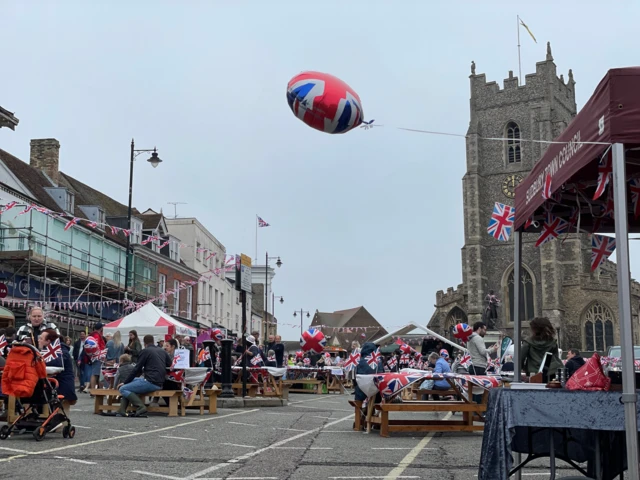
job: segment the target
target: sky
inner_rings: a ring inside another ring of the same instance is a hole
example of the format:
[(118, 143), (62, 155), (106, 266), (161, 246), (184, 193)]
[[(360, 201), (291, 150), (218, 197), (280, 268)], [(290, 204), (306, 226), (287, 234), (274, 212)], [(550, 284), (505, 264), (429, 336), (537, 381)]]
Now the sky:
[[(469, 65), (474, 59), (478, 72), (501, 84), (509, 70), (518, 71), (517, 14), (528, 24), (538, 43), (521, 31), (522, 74), (535, 72), (535, 62), (545, 59), (546, 42), (550, 40), (559, 75), (573, 68), (579, 109), (609, 68), (637, 65), (637, 25), (640, 3), (630, 0), (613, 1), (604, 9), (600, 1), (477, 2), (349, 0), (312, 3), (284, 0), (184, 1), (144, 0), (28, 2), (0, 1), (3, 36), (0, 83), (0, 104), (21, 119), (16, 131), (0, 128), (0, 147), (28, 162), (30, 138), (59, 139), (61, 170), (126, 204), (130, 140), (135, 138), (137, 148), (157, 148), (163, 162), (157, 170), (140, 161), (135, 166), (134, 206), (173, 214), (172, 202), (187, 202), (177, 207), (179, 216), (196, 216), (231, 252), (255, 256), (255, 214), (272, 225), (259, 231), (258, 257), (280, 256), (283, 263), (274, 280), (274, 293), (285, 300), (275, 306), (280, 324), (297, 324), (293, 311), (332, 311), (364, 305), (386, 328), (413, 321), (425, 324), (434, 312), (435, 292), (461, 283), (462, 211), (462, 177), (465, 171), (465, 142), (463, 138), (412, 133), (396, 127), (465, 134), (469, 124)], [(293, 116), (285, 99), (287, 81), (305, 69), (330, 73), (344, 80), (360, 95), (365, 117), (384, 127), (333, 135), (312, 130)], [(640, 270), (640, 242), (631, 242), (631, 274)], [(298, 339), (299, 327), (280, 326), (284, 339)]]

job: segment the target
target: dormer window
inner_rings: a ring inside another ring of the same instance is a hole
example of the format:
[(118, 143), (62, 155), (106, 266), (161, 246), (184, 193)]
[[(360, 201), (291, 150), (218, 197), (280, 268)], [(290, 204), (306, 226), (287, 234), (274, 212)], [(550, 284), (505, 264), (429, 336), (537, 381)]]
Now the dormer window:
[(180, 262), (180, 244), (179, 240), (173, 237), (170, 237), (170, 242), (169, 246), (170, 250), (170, 254), (169, 255), (172, 260), (176, 262)]
[(143, 222), (136, 218), (131, 218), (131, 243), (136, 244), (140, 244), (142, 240), (142, 234)]
[(97, 206), (88, 206), (80, 205), (79, 207), (86, 216), (88, 220), (92, 221), (97, 223), (99, 228), (105, 228), (106, 220), (106, 213), (101, 207)]
[(66, 188), (62, 187), (45, 187), (45, 191), (50, 195), (61, 209), (66, 213), (73, 215), (75, 207), (74, 203), (75, 199), (75, 194)]

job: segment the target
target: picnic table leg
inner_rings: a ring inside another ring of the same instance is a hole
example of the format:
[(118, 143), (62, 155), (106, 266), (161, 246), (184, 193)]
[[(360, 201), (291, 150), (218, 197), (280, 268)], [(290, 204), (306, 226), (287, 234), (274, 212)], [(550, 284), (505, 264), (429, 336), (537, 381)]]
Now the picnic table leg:
[(360, 403), (361, 404), (356, 403), (355, 409), (355, 413), (354, 430), (357, 431), (361, 431), (362, 429), (362, 410), (361, 408), (362, 404)]
[(375, 395), (371, 397), (370, 397), (368, 402), (367, 409), (367, 416), (366, 420), (367, 426), (367, 433), (370, 433), (371, 429), (371, 418), (373, 414), (375, 403)]
[(174, 395), (170, 397), (169, 398), (169, 412), (168, 416), (170, 417), (174, 417), (178, 416), (178, 398)]
[(382, 412), (381, 410), (381, 421), (380, 436), (384, 437), (388, 437), (389, 435), (388, 426), (389, 428), (388, 419), (389, 412), (383, 410)]
[(104, 399), (105, 397), (101, 395), (95, 395), (94, 400), (94, 414), (100, 414), (102, 410), (102, 406), (104, 405)]

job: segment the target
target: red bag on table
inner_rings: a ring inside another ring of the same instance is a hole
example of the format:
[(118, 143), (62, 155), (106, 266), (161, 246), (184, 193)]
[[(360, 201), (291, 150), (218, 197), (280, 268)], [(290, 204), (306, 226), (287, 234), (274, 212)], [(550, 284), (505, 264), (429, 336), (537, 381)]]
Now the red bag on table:
[(607, 391), (610, 389), (611, 379), (604, 374), (599, 355), (595, 352), (592, 357), (570, 377), (566, 384), (567, 390), (575, 390), (598, 391), (602, 390)]

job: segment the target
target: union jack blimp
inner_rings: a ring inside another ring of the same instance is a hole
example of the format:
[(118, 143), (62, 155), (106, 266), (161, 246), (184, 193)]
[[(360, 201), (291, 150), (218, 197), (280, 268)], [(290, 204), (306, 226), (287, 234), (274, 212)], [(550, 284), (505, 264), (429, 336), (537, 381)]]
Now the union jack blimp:
[(290, 80), (287, 89), (287, 99), (289, 106), (296, 117), (311, 127), (326, 133), (335, 134), (345, 133), (357, 127), (363, 123), (363, 113), (361, 101), (357, 93), (346, 83), (334, 76), (320, 72), (309, 71), (301, 73)]

